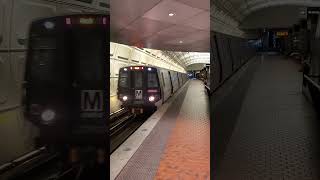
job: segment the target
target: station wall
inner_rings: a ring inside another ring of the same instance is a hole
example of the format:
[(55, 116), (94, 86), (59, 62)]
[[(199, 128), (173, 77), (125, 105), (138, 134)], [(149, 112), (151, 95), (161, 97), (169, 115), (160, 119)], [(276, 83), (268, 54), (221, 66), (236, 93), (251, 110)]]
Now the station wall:
[(215, 32), (211, 32), (211, 45), (210, 86), (211, 95), (210, 98), (210, 115), (214, 125), (213, 127), (211, 143), (215, 149), (214, 157), (212, 155), (212, 163), (215, 167), (213, 178), (216, 174), (217, 170), (219, 167), (219, 163), (223, 156), (225, 149), (232, 134), (234, 126), (236, 123), (239, 112), (241, 108), (242, 101), (244, 97), (256, 67), (256, 61), (251, 60), (255, 55), (255, 50), (249, 47), (246, 39)]

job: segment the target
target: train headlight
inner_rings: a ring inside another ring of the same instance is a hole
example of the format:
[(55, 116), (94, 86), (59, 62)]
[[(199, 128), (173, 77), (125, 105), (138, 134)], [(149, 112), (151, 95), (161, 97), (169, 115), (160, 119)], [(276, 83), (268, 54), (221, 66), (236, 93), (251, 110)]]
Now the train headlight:
[(55, 118), (56, 114), (53, 110), (47, 109), (48, 110), (44, 110), (41, 114), (41, 119), (48, 123), (50, 123), (50, 121), (51, 121)]
[(127, 96), (123, 96), (122, 99), (123, 101), (127, 101), (128, 99), (128, 97)]
[(149, 96), (149, 101), (152, 102), (156, 99), (155, 98), (154, 96)]
[(56, 25), (52, 22), (48, 21), (44, 23), (45, 28), (48, 29), (53, 29), (55, 26)]

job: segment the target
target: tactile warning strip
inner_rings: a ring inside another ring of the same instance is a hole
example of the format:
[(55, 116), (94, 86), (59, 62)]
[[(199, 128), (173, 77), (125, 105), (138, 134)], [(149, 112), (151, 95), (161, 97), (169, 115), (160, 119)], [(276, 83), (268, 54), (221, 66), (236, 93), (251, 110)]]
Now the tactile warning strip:
[(227, 148), (225, 155), (217, 172), (216, 180), (314, 180), (320, 179), (317, 161), (319, 150), (319, 137), (316, 131), (319, 131), (316, 115), (311, 106), (303, 96), (301, 91), (302, 79), (302, 74), (298, 72), (300, 66), (289, 59), (285, 59), (278, 56), (268, 56), (262, 61), (254, 76), (243, 103), (239, 118)]
[(167, 141), (172, 129), (174, 128), (176, 122), (176, 118), (180, 110), (179, 110), (182, 104), (190, 83), (185, 86), (183, 90), (169, 108), (141, 145), (116, 178), (118, 180), (148, 180), (153, 179), (157, 170), (160, 160), (162, 154), (166, 145)]
[(176, 125), (171, 134), (165, 151), (161, 159), (159, 167), (155, 179), (161, 180), (162, 179), (166, 179), (201, 180), (201, 179), (205, 180), (210, 179), (210, 129), (209, 106), (209, 101), (203, 85), (200, 81), (193, 81), (188, 91), (177, 120)]

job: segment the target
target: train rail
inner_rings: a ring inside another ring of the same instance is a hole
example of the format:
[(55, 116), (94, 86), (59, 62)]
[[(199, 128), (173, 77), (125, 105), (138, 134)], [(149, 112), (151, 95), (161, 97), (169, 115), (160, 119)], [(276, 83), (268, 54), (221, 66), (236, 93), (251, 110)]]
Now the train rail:
[(110, 115), (110, 122), (111, 122), (109, 130), (110, 131), (109, 136), (110, 134), (110, 154), (115, 150), (137, 129), (141, 126), (146, 119), (147, 119), (148, 115), (138, 115), (132, 114), (129, 110), (125, 109), (120, 109), (117, 113)]
[[(10, 180), (21, 179), (38, 179), (29, 177), (30, 176), (32, 176), (33, 172), (38, 171), (36, 170), (42, 169), (38, 172), (43, 172), (44, 167), (47, 167), (49, 163), (50, 164), (57, 161), (59, 154), (57, 153), (50, 152), (46, 147), (42, 147), (40, 148), (35, 150), (22, 156), (11, 162), (6, 163), (0, 167), (0, 179), (6, 179)], [(44, 174), (41, 175), (44, 176)], [(44, 178), (39, 178), (42, 179)]]
[(13, 180), (27, 179), (38, 180), (60, 180), (69, 179), (67, 180), (75, 179), (79, 180), (86, 179), (99, 179), (104, 176), (106, 165), (102, 164), (92, 163), (95, 158), (89, 156), (90, 160), (89, 161), (85, 161), (74, 163), (68, 163), (59, 152), (53, 153), (43, 152), (16, 166), (15, 167), (0, 174), (0, 179)]
[[(52, 180), (65, 179), (82, 179), (83, 174), (88, 174), (88, 167), (86, 167), (86, 172), (84, 172), (85, 163), (69, 164), (67, 165), (60, 152), (52, 152), (48, 148), (44, 146), (16, 159), (16, 160), (6, 163), (0, 167), (0, 179), (16, 180), (17, 179), (28, 179), (41, 180), (48, 179)], [(129, 111), (125, 109), (121, 109), (111, 114), (110, 115), (110, 124), (109, 128), (110, 144), (110, 154), (118, 147), (147, 119), (148, 115), (141, 115), (137, 116), (133, 114)]]

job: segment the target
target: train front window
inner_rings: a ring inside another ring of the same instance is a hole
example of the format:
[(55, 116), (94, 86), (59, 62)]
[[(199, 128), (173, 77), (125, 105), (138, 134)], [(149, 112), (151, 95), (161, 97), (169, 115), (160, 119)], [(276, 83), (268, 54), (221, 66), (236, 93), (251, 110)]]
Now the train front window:
[(142, 88), (143, 86), (143, 71), (134, 71), (134, 83), (135, 81), (134, 86), (134, 88)]
[(148, 87), (151, 88), (158, 88), (158, 82), (157, 73), (155, 72), (148, 72)]
[(56, 58), (56, 43), (57, 43), (55, 39), (51, 37), (36, 37), (31, 40), (31, 59), (32, 59), (30, 67), (30, 76), (34, 83), (35, 82), (41, 81), (45, 82), (50, 83), (63, 81), (65, 75), (62, 70), (63, 69), (58, 69), (58, 67), (55, 62)]
[(92, 82), (92, 80), (97, 81), (103, 81), (103, 68), (104, 64), (102, 64), (104, 57), (102, 52), (106, 51), (105, 40), (106, 36), (104, 36), (104, 32), (100, 29), (96, 28), (76, 28), (71, 31), (72, 51), (72, 57), (75, 68), (75, 72), (76, 78), (82, 81), (88, 82)]
[(121, 70), (119, 76), (119, 86), (121, 87), (128, 88), (129, 84), (127, 83), (129, 83), (128, 78), (128, 71)]

